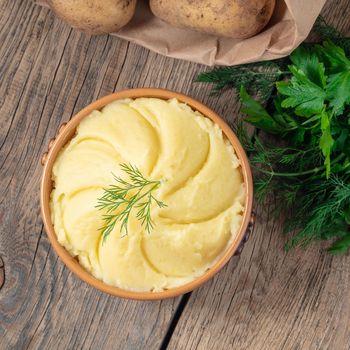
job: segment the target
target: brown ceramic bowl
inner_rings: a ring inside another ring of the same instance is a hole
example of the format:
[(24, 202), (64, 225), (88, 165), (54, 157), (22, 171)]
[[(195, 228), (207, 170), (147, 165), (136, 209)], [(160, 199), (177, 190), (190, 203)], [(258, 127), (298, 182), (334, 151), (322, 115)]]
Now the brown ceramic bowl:
[[(198, 287), (211, 278), (226, 264), (233, 255), (239, 253), (245, 240), (246, 233), (251, 222), (253, 193), (253, 186), (251, 170), (247, 157), (238, 139), (227, 124), (213, 111), (201, 103), (187, 96), (167, 90), (150, 88), (141, 88), (121, 91), (102, 98), (89, 105), (74, 116), (68, 123), (61, 126), (55, 139), (51, 140), (49, 144), (49, 151), (42, 156), (43, 171), (41, 183), (41, 208), (44, 225), (50, 241), (53, 247), (56, 252), (71, 271), (75, 273), (81, 279), (97, 289), (115, 296), (132, 299), (145, 300), (155, 300), (174, 297), (188, 292)], [(242, 174), (246, 188), (245, 205), (242, 223), (236, 236), (230, 245), (219, 260), (207, 271), (201, 276), (189, 283), (182, 286), (159, 292), (134, 292), (121, 289), (107, 284), (95, 278), (80, 265), (77, 260), (68, 253), (58, 242), (51, 219), (49, 202), (52, 188), (52, 182), (51, 178), (53, 165), (60, 151), (74, 136), (78, 125), (82, 120), (94, 110), (99, 110), (109, 103), (115, 100), (127, 98), (137, 98), (140, 97), (154, 97), (164, 99), (176, 98), (181, 102), (185, 103), (213, 121), (220, 126), (228, 140), (231, 142), (241, 163)]]

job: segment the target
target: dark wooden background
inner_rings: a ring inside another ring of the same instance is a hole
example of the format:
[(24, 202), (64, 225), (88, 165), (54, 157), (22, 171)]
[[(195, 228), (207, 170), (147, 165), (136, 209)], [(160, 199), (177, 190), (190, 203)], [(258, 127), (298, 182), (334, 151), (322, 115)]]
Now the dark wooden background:
[[(207, 70), (205, 66), (163, 57), (135, 45), (111, 36), (91, 37), (71, 29), (48, 10), (28, 0), (0, 0), (0, 255), (4, 260), (6, 278), (0, 293), (0, 349), (159, 349), (241, 349), (258, 350), (293, 349), (350, 350), (350, 257), (331, 257), (323, 251), (324, 246), (316, 244), (305, 250), (296, 249), (287, 254), (283, 250), (284, 238), (281, 234), (281, 223), (273, 219), (261, 208), (257, 208), (257, 225), (240, 258), (235, 258), (211, 281), (189, 295), (171, 300), (156, 302), (138, 302), (119, 299), (105, 295), (91, 288), (73, 276), (52, 251), (41, 221), (39, 203), (40, 157), (62, 122), (67, 120), (83, 107), (99, 97), (123, 88), (140, 87), (164, 87), (187, 94), (204, 102), (230, 122), (234, 119), (238, 108), (237, 99), (233, 92), (228, 91), (220, 96), (209, 96), (210, 86), (191, 82), (198, 73)], [(322, 14), (331, 23), (346, 33), (350, 31), (350, 0), (328, 0)]]

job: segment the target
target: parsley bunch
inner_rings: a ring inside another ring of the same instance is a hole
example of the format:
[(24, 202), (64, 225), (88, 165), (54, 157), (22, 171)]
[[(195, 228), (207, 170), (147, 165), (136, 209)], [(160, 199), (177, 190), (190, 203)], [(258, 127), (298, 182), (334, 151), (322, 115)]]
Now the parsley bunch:
[[(258, 199), (264, 200), (272, 194), (275, 196), (277, 213), (283, 212), (286, 217), (285, 231), (291, 235), (286, 247), (288, 249), (296, 245), (304, 246), (315, 240), (331, 240), (329, 251), (334, 254), (344, 254), (349, 250), (350, 244), (350, 82), (350, 61), (343, 48), (347, 51), (349, 41), (329, 29), (338, 45), (327, 39), (323, 44), (305, 45), (295, 50), (287, 60), (276, 62), (274, 68), (276, 81), (271, 81), (271, 72), (267, 72), (268, 78), (264, 84), (253, 85), (253, 89), (258, 87), (257, 91), (252, 91), (252, 85), (240, 84), (241, 112), (247, 115), (243, 120), (256, 127), (253, 136), (249, 135), (243, 123), (236, 125), (236, 132), (249, 155), (255, 172), (255, 186)], [(237, 88), (239, 80), (234, 77), (231, 81), (232, 85)], [(264, 89), (270, 85), (269, 95)], [(216, 78), (221, 68), (215, 70)], [(259, 87), (263, 86), (263, 91), (259, 91)], [(230, 86), (228, 79), (225, 86)], [(257, 99), (251, 97), (252, 92)], [(212, 80), (216, 85), (219, 81)], [(231, 67), (237, 72), (237, 67)]]

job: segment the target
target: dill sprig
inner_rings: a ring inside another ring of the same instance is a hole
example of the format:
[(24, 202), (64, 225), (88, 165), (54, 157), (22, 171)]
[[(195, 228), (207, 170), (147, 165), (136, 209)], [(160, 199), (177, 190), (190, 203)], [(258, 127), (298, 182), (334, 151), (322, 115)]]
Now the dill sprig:
[(315, 179), (308, 181), (308, 188), (303, 187), (303, 195), (300, 197), (299, 202), (293, 213), (293, 220), (289, 219), (286, 227), (286, 231), (292, 231), (298, 229), (297, 233), (291, 238), (286, 247), (288, 249), (298, 244), (305, 246), (313, 240), (328, 240), (338, 236), (338, 240), (336, 243), (336, 247), (332, 246), (329, 250), (334, 253), (340, 254), (346, 253), (349, 246), (345, 244), (339, 245), (340, 241), (349, 236), (349, 224), (347, 218), (347, 212), (350, 207), (350, 189), (349, 177), (333, 175), (328, 181), (322, 181), (319, 179)]
[(342, 48), (343, 48), (346, 53), (346, 54), (350, 54), (350, 38), (346, 36), (335, 28), (329, 25), (322, 16), (319, 16), (316, 21), (315, 26), (314, 24), (313, 31), (315, 32), (319, 35), (320, 39), (321, 42), (326, 40), (330, 40), (338, 46)]
[(242, 86), (252, 95), (257, 95), (262, 101), (269, 100), (274, 89), (274, 83), (290, 72), (284, 69), (285, 65), (282, 64), (283, 60), (278, 60), (279, 63), (270, 61), (239, 65), (240, 66), (234, 66), (215, 68), (213, 70), (199, 74), (195, 81), (198, 82), (205, 82), (215, 84), (212, 90), (212, 94), (216, 94), (225, 88), (233, 88), (237, 90)]
[(166, 205), (154, 197), (154, 191), (161, 185), (161, 181), (155, 180), (149, 180), (145, 178), (137, 167), (130, 164), (120, 164), (121, 171), (124, 171), (128, 178), (128, 180), (122, 178), (114, 175), (113, 176), (116, 183), (104, 189), (104, 193), (102, 197), (98, 199), (98, 204), (95, 206), (100, 210), (104, 210), (106, 214), (103, 215), (104, 225), (100, 230), (104, 241), (113, 230), (117, 222), (121, 222), (121, 230), (126, 236), (128, 233), (128, 224), (132, 211), (136, 208), (136, 217), (148, 233), (153, 229), (154, 223), (151, 217), (151, 210), (152, 204), (156, 204), (160, 208), (166, 207)]

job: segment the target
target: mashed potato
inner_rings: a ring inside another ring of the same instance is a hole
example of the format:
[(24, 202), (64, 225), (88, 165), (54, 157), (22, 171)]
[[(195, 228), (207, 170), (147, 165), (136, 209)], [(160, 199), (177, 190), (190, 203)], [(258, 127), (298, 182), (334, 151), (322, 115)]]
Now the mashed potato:
[[(168, 101), (152, 98), (139, 98), (135, 100), (126, 99), (111, 103), (99, 111), (94, 111), (80, 123), (75, 136), (61, 152), (53, 167), (54, 188), (51, 195), (51, 215), (58, 241), (94, 276), (108, 284), (132, 291), (160, 291), (187, 283), (205, 272), (221, 256), (231, 239), (238, 233), (244, 206), (244, 188), (239, 162), (230, 143), (224, 138), (221, 129), (209, 119), (174, 99)], [(103, 195), (103, 189), (114, 183), (113, 175), (126, 177), (120, 168), (120, 163), (129, 163), (139, 168), (146, 179), (161, 180), (161, 185), (155, 191), (155, 197), (168, 205), (164, 208), (152, 206), (152, 218), (155, 224), (153, 229), (149, 234), (133, 214), (129, 219), (127, 235), (122, 234), (119, 222), (111, 234), (103, 241), (100, 229), (103, 225), (103, 211), (96, 209), (97, 200)]]

